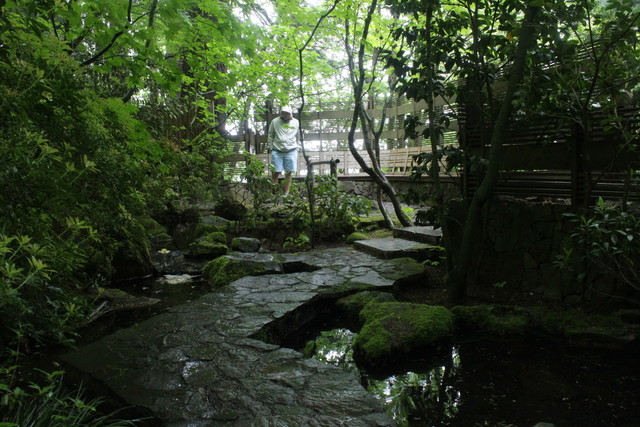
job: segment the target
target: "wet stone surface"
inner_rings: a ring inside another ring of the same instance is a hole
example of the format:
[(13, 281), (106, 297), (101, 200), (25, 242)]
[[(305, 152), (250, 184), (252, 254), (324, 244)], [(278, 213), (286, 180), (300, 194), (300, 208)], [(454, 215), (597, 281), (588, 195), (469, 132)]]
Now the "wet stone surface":
[(311, 271), (283, 274), (245, 277), (216, 292), (209, 293), (193, 301), (179, 306), (64, 355), (63, 361), (101, 381), (129, 404), (146, 408), (165, 426), (261, 425), (350, 426), (386, 426), (394, 424), (380, 405), (360, 384), (356, 375), (317, 360), (304, 358), (300, 352), (251, 338), (267, 324), (318, 298), (333, 294), (343, 295), (351, 290), (379, 289), (393, 286), (395, 282), (416, 274), (416, 269), (407, 268), (396, 260), (381, 260), (348, 247), (286, 256), (285, 262), (308, 266)]

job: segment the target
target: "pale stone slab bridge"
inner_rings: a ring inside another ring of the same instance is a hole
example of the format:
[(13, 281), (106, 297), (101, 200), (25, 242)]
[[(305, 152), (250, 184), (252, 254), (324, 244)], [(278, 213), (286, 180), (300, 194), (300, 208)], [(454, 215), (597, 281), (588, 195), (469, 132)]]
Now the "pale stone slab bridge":
[[(373, 256), (350, 247), (283, 256), (284, 261), (269, 254), (253, 254), (267, 263), (282, 262), (284, 271), (291, 271), (287, 264), (296, 266), (299, 272), (246, 277), (236, 281), (219, 291), (209, 293), (193, 301), (176, 307), (64, 355), (65, 363), (101, 382), (129, 405), (144, 408), (155, 416), (154, 425), (177, 426), (217, 426), (226, 425), (249, 426), (390, 426), (395, 424), (380, 405), (361, 385), (357, 377), (335, 366), (304, 358), (300, 352), (256, 339), (265, 326), (320, 300), (330, 300), (349, 293), (370, 289), (389, 290), (400, 282), (421, 279), (422, 264), (404, 259), (386, 259)], [(295, 324), (289, 326), (295, 334)]]

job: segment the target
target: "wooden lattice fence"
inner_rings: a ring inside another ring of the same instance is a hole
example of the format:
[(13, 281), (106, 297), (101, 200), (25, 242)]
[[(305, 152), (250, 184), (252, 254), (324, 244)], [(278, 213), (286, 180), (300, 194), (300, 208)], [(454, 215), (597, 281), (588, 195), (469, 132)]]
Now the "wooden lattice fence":
[[(594, 198), (639, 200), (640, 196), (640, 182), (634, 177), (635, 171), (640, 169), (640, 154), (637, 149), (640, 124), (640, 114), (637, 108), (626, 107), (618, 110), (620, 129), (606, 127), (603, 113), (594, 111), (589, 120), (593, 127), (587, 135), (575, 122), (567, 122), (558, 117), (548, 116), (543, 120), (529, 120), (512, 123), (505, 141), (499, 183), (496, 193), (520, 197), (565, 198), (579, 205), (587, 201), (592, 202)], [(490, 131), (472, 120), (465, 120), (461, 143), (469, 154), (486, 158), (489, 150)], [(478, 176), (468, 172), (465, 175), (466, 193), (471, 194), (478, 184)]]

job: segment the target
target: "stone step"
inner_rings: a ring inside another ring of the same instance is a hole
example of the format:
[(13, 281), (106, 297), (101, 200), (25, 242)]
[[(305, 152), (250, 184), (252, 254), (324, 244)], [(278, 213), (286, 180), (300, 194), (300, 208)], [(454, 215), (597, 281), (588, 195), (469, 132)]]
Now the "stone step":
[(409, 226), (411, 227), (395, 228), (393, 230), (393, 237), (400, 238), (435, 245), (439, 245), (442, 234), (441, 229), (435, 229), (431, 226)]
[(418, 261), (424, 261), (430, 259), (434, 260), (439, 258), (440, 254), (440, 250), (435, 246), (428, 244), (400, 238), (381, 238), (377, 239), (359, 240), (354, 242), (354, 248), (383, 259), (388, 259), (406, 257), (412, 258)]

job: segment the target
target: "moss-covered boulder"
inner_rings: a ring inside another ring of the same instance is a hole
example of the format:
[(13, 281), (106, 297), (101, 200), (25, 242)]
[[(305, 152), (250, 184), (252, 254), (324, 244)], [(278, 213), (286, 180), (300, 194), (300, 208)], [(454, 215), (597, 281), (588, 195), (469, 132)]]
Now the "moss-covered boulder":
[(147, 236), (152, 236), (160, 234), (167, 233), (167, 231), (165, 227), (161, 225), (158, 221), (149, 216), (138, 217), (138, 220), (143, 227), (146, 232)]
[(397, 281), (396, 285), (404, 284), (404, 282), (414, 282), (421, 276), (425, 274), (425, 268), (424, 264), (410, 257), (401, 257), (399, 258), (391, 259), (378, 270), (381, 276), (385, 278)]
[(385, 217), (381, 214), (371, 214), (364, 217), (360, 217), (356, 218), (357, 220), (356, 228), (360, 230), (374, 230), (387, 227)]
[(360, 240), (365, 240), (369, 239), (369, 237), (366, 233), (360, 232), (354, 232), (347, 236), (346, 241), (349, 244), (353, 244), (355, 241)]
[(237, 221), (241, 220), (247, 216), (248, 209), (244, 204), (238, 201), (232, 196), (226, 196), (221, 199), (216, 205), (215, 209), (215, 213), (220, 216), (226, 219)]
[(211, 232), (197, 239), (189, 245), (188, 255), (191, 257), (202, 258), (216, 258), (228, 253), (228, 248), (225, 243), (226, 241), (226, 235), (222, 232)]
[(435, 347), (452, 336), (454, 328), (454, 316), (449, 310), (441, 306), (433, 306), (418, 304), (395, 302), (367, 304), (361, 312), (363, 327), (354, 342), (354, 356), (359, 363), (374, 366), (382, 366), (392, 362), (400, 354), (406, 354), (415, 350)]
[(85, 321), (89, 323), (102, 316), (110, 312), (117, 312), (145, 308), (157, 304), (160, 300), (156, 298), (137, 296), (128, 293), (120, 289), (114, 288), (109, 288), (97, 287), (89, 289), (89, 295), (95, 299), (96, 303), (100, 303), (97, 310), (92, 313)]
[(175, 247), (172, 236), (169, 235), (166, 228), (157, 221), (149, 216), (143, 216), (138, 219), (146, 234), (151, 245), (151, 250), (158, 250), (163, 248), (174, 249)]
[(151, 236), (149, 239), (151, 246), (153, 250), (170, 249), (175, 249), (175, 245), (173, 239), (169, 234), (165, 233), (162, 233)]
[(111, 261), (111, 265), (113, 270), (111, 278), (114, 281), (126, 280), (152, 276), (155, 270), (151, 258), (149, 247), (147, 242), (129, 240), (123, 242), (122, 246), (115, 253)]
[(452, 308), (459, 331), (463, 333), (484, 334), (507, 336), (537, 335), (547, 337), (560, 337), (565, 341), (578, 345), (599, 346), (623, 346), (632, 341), (637, 340), (640, 335), (640, 329), (623, 321), (619, 317), (608, 315), (588, 314), (575, 310), (552, 311), (544, 307), (521, 307), (490, 305), (480, 305), (478, 306), (459, 306)]
[(195, 238), (194, 236), (194, 232), (196, 225), (195, 223), (177, 223), (172, 229), (171, 234), (175, 243), (177, 249), (184, 251), (188, 250), (190, 244), (194, 242)]
[(397, 301), (391, 293), (378, 291), (363, 291), (340, 298), (336, 302), (336, 306), (343, 317), (349, 320), (349, 324), (354, 324), (358, 322), (360, 313), (368, 303), (397, 302)]
[(207, 263), (202, 271), (203, 277), (212, 288), (217, 288), (225, 286), (234, 281), (246, 276), (264, 274), (267, 270), (264, 264), (259, 262), (246, 259), (241, 259), (225, 256), (221, 256)]
[(217, 216), (212, 215), (208, 215), (200, 218), (200, 220), (196, 226), (194, 232), (194, 236), (197, 238), (210, 233), (215, 232), (227, 232), (232, 228), (233, 224), (232, 222), (224, 218)]
[(226, 244), (227, 242), (227, 236), (225, 232), (219, 231), (213, 231), (215, 232), (208, 233), (201, 237), (208, 241)]
[(479, 306), (457, 306), (452, 308), (452, 311), (455, 316), (456, 324), (462, 332), (486, 333), (486, 334), (506, 336), (509, 335), (524, 335), (530, 325), (530, 318), (525, 308), (492, 305), (481, 305)]
[(253, 252), (259, 252), (261, 245), (260, 240), (256, 238), (244, 237), (237, 237), (232, 239), (231, 244), (232, 250), (242, 252), (248, 253)]

